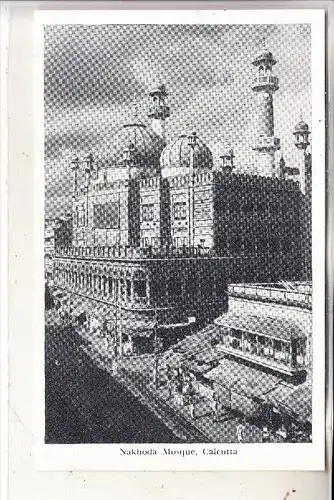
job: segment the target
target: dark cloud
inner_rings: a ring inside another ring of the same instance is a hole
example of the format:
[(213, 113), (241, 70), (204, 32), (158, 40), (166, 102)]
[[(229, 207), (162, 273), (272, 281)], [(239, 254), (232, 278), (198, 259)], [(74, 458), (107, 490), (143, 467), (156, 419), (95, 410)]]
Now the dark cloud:
[[(45, 102), (47, 107), (62, 106), (77, 106), (89, 104), (107, 105), (128, 101), (134, 92), (141, 96), (147, 89), (140, 72), (152, 73), (168, 79), (169, 85), (180, 87), (179, 82), (183, 83), (182, 91), (187, 92), (193, 85), (196, 76), (200, 85), (213, 85), (217, 79), (216, 69), (206, 51), (210, 52), (214, 40), (224, 35), (227, 27), (215, 26), (189, 26), (185, 28), (178, 26), (134, 26), (100, 25), (96, 26), (58, 25), (45, 27)], [(226, 74), (225, 79), (230, 77)]]
[[(131, 120), (133, 94), (137, 95), (139, 119), (148, 125), (147, 110), (149, 104), (148, 91), (158, 76), (167, 86), (171, 114), (167, 124), (167, 140), (172, 140), (190, 124), (212, 150), (216, 159), (225, 143), (229, 142), (235, 148), (237, 169), (244, 170), (250, 169), (255, 157), (252, 149), (256, 132), (256, 97), (250, 86), (254, 73), (252, 62), (265, 37), (278, 62), (274, 71), (280, 79), (280, 90), (274, 95), (275, 132), (280, 137), (287, 157), (294, 161), (295, 149), (291, 132), (302, 108), (306, 121), (311, 119), (310, 45), (310, 25), (158, 25), (50, 25), (45, 28), (44, 66), (45, 84), (45, 131), (46, 183), (52, 194), (59, 175), (70, 178), (68, 166), (73, 153), (81, 155), (91, 150), (96, 156), (107, 157), (115, 131), (124, 123)], [(48, 206), (57, 210), (62, 204), (55, 193), (48, 201)], [(69, 191), (69, 180), (61, 189)]]

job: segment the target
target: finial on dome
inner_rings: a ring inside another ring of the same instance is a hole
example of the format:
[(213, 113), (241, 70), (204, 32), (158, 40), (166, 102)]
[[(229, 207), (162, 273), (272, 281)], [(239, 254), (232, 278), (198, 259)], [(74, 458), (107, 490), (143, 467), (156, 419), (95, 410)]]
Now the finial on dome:
[(267, 43), (266, 45), (267, 37), (265, 36), (263, 36), (261, 40), (261, 47), (262, 49), (266, 49), (267, 47), (266, 48)]
[(133, 97), (132, 114), (135, 119), (139, 118), (138, 117), (138, 108), (137, 97), (135, 93)]
[(76, 155), (74, 155), (71, 160), (71, 167), (73, 171), (74, 169), (74, 171), (79, 169), (79, 157)]

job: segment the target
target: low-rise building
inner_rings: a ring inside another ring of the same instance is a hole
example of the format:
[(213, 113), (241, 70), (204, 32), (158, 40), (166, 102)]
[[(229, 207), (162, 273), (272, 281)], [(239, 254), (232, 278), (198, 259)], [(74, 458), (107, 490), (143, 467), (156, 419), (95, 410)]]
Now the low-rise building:
[(223, 351), (237, 358), (241, 358), (286, 374), (293, 375), (304, 370), (309, 370), (312, 366), (312, 288), (310, 283), (304, 282), (282, 282), (278, 283), (242, 284), (231, 284), (228, 288), (228, 314), (222, 316), (216, 320), (216, 324), (220, 326), (222, 337), (221, 347)]

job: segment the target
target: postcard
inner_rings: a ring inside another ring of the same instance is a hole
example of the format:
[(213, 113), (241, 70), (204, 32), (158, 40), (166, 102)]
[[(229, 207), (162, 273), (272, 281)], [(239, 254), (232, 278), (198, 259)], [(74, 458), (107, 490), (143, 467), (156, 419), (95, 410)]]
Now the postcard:
[(37, 252), (40, 264), (35, 280), (34, 313), (35, 465), (40, 470), (324, 470), (325, 361), (325, 97), (324, 14), (322, 10), (197, 11), (193, 10), (113, 10), (107, 11), (39, 11), (35, 20), (35, 70), (36, 152), (34, 178)]

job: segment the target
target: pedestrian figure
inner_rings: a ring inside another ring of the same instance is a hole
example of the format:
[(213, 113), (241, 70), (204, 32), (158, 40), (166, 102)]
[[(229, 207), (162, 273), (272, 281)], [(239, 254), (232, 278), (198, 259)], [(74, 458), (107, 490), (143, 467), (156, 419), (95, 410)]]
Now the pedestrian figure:
[(168, 398), (170, 401), (172, 397), (172, 383), (171, 379), (168, 379), (167, 382)]
[(118, 364), (116, 359), (114, 358), (112, 361), (112, 372), (115, 377), (117, 374), (118, 368)]
[(245, 427), (244, 422), (240, 420), (237, 426), (237, 437), (238, 443), (242, 443), (244, 440)]
[(153, 369), (153, 377), (152, 375), (154, 385), (156, 386), (157, 375), (157, 371), (156, 364), (154, 364)]
[(193, 398), (190, 401), (189, 406), (190, 416), (194, 421), (195, 417), (195, 410)]
[(267, 426), (264, 426), (262, 430), (262, 442), (269, 442), (270, 440), (270, 436), (269, 431)]
[(157, 388), (158, 384), (158, 373), (159, 363), (159, 359), (160, 358), (156, 357), (154, 362), (153, 373), (153, 382), (156, 388)]
[(218, 402), (216, 398), (214, 398), (212, 402), (212, 415), (213, 421), (217, 421), (218, 413)]

